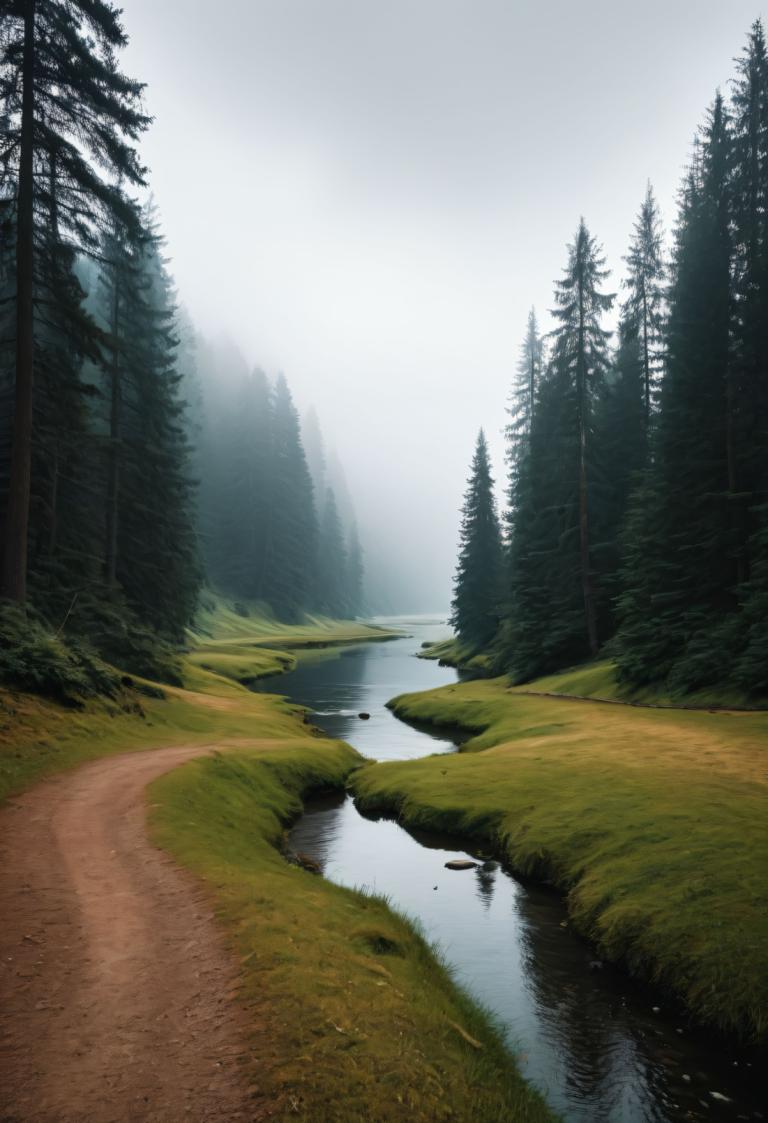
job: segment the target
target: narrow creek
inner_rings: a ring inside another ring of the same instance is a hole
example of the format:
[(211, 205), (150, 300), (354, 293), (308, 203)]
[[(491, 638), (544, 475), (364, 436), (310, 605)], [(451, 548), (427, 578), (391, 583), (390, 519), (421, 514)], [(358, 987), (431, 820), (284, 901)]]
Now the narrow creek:
[[(567, 1123), (667, 1123), (696, 1120), (734, 1121), (768, 1119), (760, 1060), (755, 1054), (690, 1026), (684, 1016), (648, 988), (636, 985), (621, 970), (599, 962), (593, 949), (567, 926), (563, 898), (549, 889), (521, 881), (502, 866), (465, 851), (466, 841), (405, 829), (393, 821), (364, 818), (349, 796), (313, 800), (291, 832), (292, 847), (316, 859), (328, 879), (345, 886), (374, 889), (420, 923), (428, 938), (439, 946), (461, 985), (496, 1016), (523, 1072)], [(397, 720), (384, 704), (398, 693), (427, 689), (456, 681), (456, 672), (413, 657), (424, 641), (442, 638), (448, 630), (438, 619), (410, 618), (385, 621), (408, 630), (409, 638), (347, 649), (340, 657), (307, 665), (267, 686), (310, 708), (314, 723), (333, 737), (343, 738), (372, 760), (408, 759), (457, 749), (457, 742)], [(469, 872), (451, 872), (443, 866), (448, 859), (467, 857), (482, 863)], [(370, 713), (370, 720), (359, 720), (359, 712)]]

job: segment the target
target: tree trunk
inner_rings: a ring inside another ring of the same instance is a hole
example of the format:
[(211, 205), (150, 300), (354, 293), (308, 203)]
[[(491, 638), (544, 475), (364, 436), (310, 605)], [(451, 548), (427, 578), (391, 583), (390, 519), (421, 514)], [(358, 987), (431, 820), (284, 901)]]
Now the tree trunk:
[(58, 529), (58, 505), (59, 483), (59, 445), (57, 440), (53, 452), (52, 476), (51, 481), (48, 544), (48, 551), (49, 557), (54, 557), (57, 551)]
[(650, 383), (651, 377), (649, 357), (648, 330), (648, 320), (647, 297), (646, 293), (645, 280), (643, 280), (643, 348), (645, 409), (645, 415), (646, 427), (650, 422), (650, 410), (651, 404)]
[[(53, 298), (55, 299), (59, 274), (59, 239), (57, 193), (58, 189), (57, 178), (57, 151), (55, 147), (50, 151), (49, 162), (50, 223), (49, 242), (49, 281)], [(60, 465), (60, 442), (57, 435), (52, 438), (53, 447), (53, 461), (51, 471), (51, 480), (49, 512), (48, 557), (54, 557), (57, 549), (58, 529), (58, 509)]]
[(532, 352), (530, 359), (529, 399), (529, 424), (528, 422), (529, 438), (530, 438), (532, 431), (534, 415), (535, 385), (536, 366), (534, 354)]
[(119, 266), (116, 261), (115, 265), (111, 325), (113, 356), (110, 374), (110, 426), (107, 483), (106, 533), (105, 554), (105, 575), (108, 586), (114, 587), (117, 583), (117, 564), (119, 489), (119, 447), (121, 423), (121, 381), (119, 339), (120, 296), (119, 283)]
[(586, 458), (587, 454), (587, 382), (585, 333), (583, 299), (583, 274), (579, 278), (579, 331), (577, 361), (577, 388), (579, 443), (579, 527), (581, 580), (588, 642), (591, 655), (595, 658), (599, 649), (596, 618), (594, 589), (591, 570), (589, 540), (588, 487)]
[(21, 604), (26, 600), (28, 539), (31, 477), (32, 421), (34, 350), (33, 287), (34, 279), (34, 204), (33, 193), (35, 14), (35, 0), (24, 0), (24, 39), (22, 65), (22, 108), (17, 209), (17, 235), (16, 258), (17, 302), (15, 394), (8, 504), (6, 516), (2, 591), (5, 597)]
[(590, 653), (594, 658), (598, 653), (599, 647), (596, 620), (595, 601), (590, 562), (588, 504), (588, 489), (586, 465), (586, 433), (583, 413), (580, 419), (579, 496), (580, 561), (585, 615)]
[(744, 554), (745, 538), (740, 501), (736, 496), (738, 487), (736, 449), (735, 444), (735, 426), (734, 417), (736, 405), (736, 393), (734, 384), (733, 371), (729, 369), (726, 376), (726, 447), (727, 481), (729, 495), (728, 518), (730, 526), (737, 541), (736, 580), (738, 584), (744, 583), (748, 577), (747, 559)]

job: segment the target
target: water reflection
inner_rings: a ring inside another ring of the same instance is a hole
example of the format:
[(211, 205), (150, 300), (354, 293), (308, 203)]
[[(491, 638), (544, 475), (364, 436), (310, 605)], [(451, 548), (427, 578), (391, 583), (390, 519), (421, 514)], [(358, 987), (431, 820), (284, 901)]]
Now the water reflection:
[[(454, 838), (427, 832), (409, 832), (392, 822), (362, 816), (348, 797), (336, 795), (314, 803), (292, 831), (292, 846), (317, 860), (330, 880), (353, 887), (365, 886), (390, 897), (395, 905), (420, 920), (429, 938), (437, 943), (470, 993), (498, 1015), (524, 1072), (568, 1123), (679, 1123), (706, 1119), (718, 1123), (761, 1118), (765, 1097), (760, 1087), (760, 1059), (694, 1030), (616, 968), (596, 962), (594, 950), (568, 927), (562, 898), (543, 887), (523, 883), (482, 855), (473, 856), (479, 865), (468, 873), (445, 870), (445, 860), (468, 856)], [(418, 638), (373, 646), (339, 660), (310, 666), (280, 681), (292, 698), (321, 712), (313, 720), (370, 756), (385, 759), (414, 757), (454, 748), (451, 739), (429, 737), (393, 718), (384, 703), (396, 693), (429, 688), (456, 679), (452, 671), (412, 657), (423, 639), (434, 637), (411, 623)], [(362, 709), (371, 712), (370, 723), (354, 717)]]
[(477, 895), (480, 903), (484, 905), (486, 909), (490, 907), (493, 895), (495, 884), (495, 863), (485, 863), (475, 869)]
[[(454, 670), (439, 666), (436, 662), (414, 658), (422, 643), (438, 641), (450, 636), (450, 629), (442, 618), (412, 617), (378, 621), (409, 632), (408, 638), (345, 648), (340, 657), (300, 665), (295, 672), (261, 683), (261, 689), (283, 693), (311, 710), (313, 722), (330, 736), (350, 742), (364, 755), (377, 759), (410, 759), (436, 752), (453, 751), (461, 737), (452, 738), (424, 727), (417, 728), (395, 720), (386, 708), (386, 703), (398, 694), (429, 689), (455, 682), (458, 676)], [(361, 713), (371, 714), (369, 720), (363, 721), (357, 716)]]

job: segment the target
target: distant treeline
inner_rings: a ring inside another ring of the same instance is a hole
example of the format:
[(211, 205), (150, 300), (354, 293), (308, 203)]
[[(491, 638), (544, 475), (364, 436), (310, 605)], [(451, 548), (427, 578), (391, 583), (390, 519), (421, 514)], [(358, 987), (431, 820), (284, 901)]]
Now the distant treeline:
[(291, 397), (282, 377), (273, 387), (260, 372), (243, 378), (235, 396), (220, 403), (195, 367), (201, 345), (178, 308), (153, 210), (136, 202), (147, 181), (135, 147), (149, 121), (142, 108), (143, 87), (119, 71), (118, 56), (126, 41), (118, 10), (101, 0), (38, 0), (34, 3), (0, 3), (0, 474), (1, 588), (6, 603), (31, 604), (57, 634), (88, 636), (105, 656), (125, 666), (150, 667), (158, 640), (176, 644), (193, 616), (205, 576), (236, 597), (258, 597), (285, 619), (310, 609), (340, 615), (361, 611), (362, 561), (350, 511), (343, 527), (330, 486), (315, 494)]
[(264, 601), (280, 619), (293, 620), (308, 610), (335, 617), (355, 617), (363, 610), (363, 566), (355, 519), (343, 472), (336, 458), (327, 458), (315, 410), (309, 409), (301, 425), (287, 382), (281, 374), (273, 384), (260, 369), (249, 371), (239, 353), (230, 348), (200, 343), (189, 373), (192, 424), (196, 433), (195, 469), (200, 482), (200, 532), (207, 573), (216, 587), (238, 599)]
[[(692, 157), (682, 184), (671, 260), (665, 262), (660, 218), (650, 186), (631, 237), (622, 294), (610, 294), (601, 250), (582, 219), (568, 253), (566, 268), (555, 289), (554, 330), (543, 338), (532, 311), (509, 409), (507, 514), (500, 525), (494, 505), (487, 450), (481, 433), (464, 508), (453, 617), (461, 638), (470, 648), (494, 650), (498, 663), (520, 681), (603, 654), (615, 656), (620, 677), (630, 685), (663, 684), (680, 693), (725, 684), (757, 695), (768, 690), (768, 62), (763, 26), (753, 24), (727, 100), (718, 93), (694, 142)], [(603, 323), (617, 299), (620, 320), (614, 342)]]

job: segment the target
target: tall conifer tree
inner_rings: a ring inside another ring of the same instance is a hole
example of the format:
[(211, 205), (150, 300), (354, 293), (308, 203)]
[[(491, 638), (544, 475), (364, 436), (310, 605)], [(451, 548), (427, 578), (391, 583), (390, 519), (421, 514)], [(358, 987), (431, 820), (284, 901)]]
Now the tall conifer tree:
[(563, 278), (556, 282), (554, 317), (560, 323), (553, 333), (554, 343), (553, 361), (566, 381), (568, 395), (571, 400), (578, 447), (577, 462), (574, 466), (578, 476), (578, 522), (580, 579), (584, 604), (585, 624), (590, 654), (596, 655), (599, 647), (597, 624), (597, 604), (590, 548), (590, 496), (589, 465), (595, 401), (601, 387), (607, 360), (607, 340), (611, 334), (601, 327), (602, 316), (613, 304), (614, 296), (602, 293), (599, 287), (608, 275), (604, 259), (596, 242), (581, 219), (574, 241), (569, 248), (569, 260)]
[[(4, 523), (4, 557), (2, 590), (5, 596), (22, 603), (26, 596), (29, 512), (31, 488), (35, 360), (40, 344), (40, 318), (35, 309), (46, 280), (41, 265), (51, 225), (49, 209), (55, 198), (57, 228), (76, 248), (95, 249), (105, 213), (121, 212), (128, 221), (121, 194), (100, 171), (123, 177), (128, 183), (141, 184), (144, 176), (132, 146), (149, 120), (140, 111), (141, 85), (119, 73), (114, 59), (126, 40), (117, 9), (102, 0), (5, 0), (0, 6), (0, 86), (4, 131), (0, 155), (0, 190), (15, 193), (13, 228), (16, 252), (16, 345), (14, 410), (9, 484)], [(42, 190), (46, 167), (57, 179), (55, 195)]]
[(461, 514), (460, 543), (451, 619), (461, 641), (475, 650), (481, 650), (492, 642), (498, 628), (502, 590), (501, 583), (502, 553), (500, 528), (493, 491), (493, 482), (487, 445), (482, 428), (479, 433), (471, 467), (471, 472)]
[(731, 339), (731, 226), (729, 213), (731, 145), (723, 99), (717, 95), (681, 199), (670, 306), (667, 369), (662, 389), (649, 475), (632, 509), (627, 536), (628, 554), (621, 605), (619, 668), (623, 677), (635, 683), (667, 679), (675, 686), (689, 689), (720, 677), (727, 654), (715, 633), (715, 622), (728, 617), (735, 606), (736, 564), (728, 498), (727, 423), (726, 408)]
[(270, 476), (270, 510), (266, 529), (266, 550), (265, 577), (262, 595), (281, 619), (296, 620), (310, 603), (314, 580), (317, 544), (317, 521), (312, 482), (301, 440), (298, 416), (285, 378), (280, 374), (275, 385)]
[(365, 609), (364, 577), (365, 577), (363, 551), (359, 536), (356, 520), (353, 520), (349, 528), (346, 555), (347, 562), (346, 573), (347, 613), (353, 619), (361, 615)]
[(320, 519), (317, 558), (315, 599), (317, 608), (324, 614), (336, 618), (342, 618), (348, 616), (347, 566), (348, 562), (343, 530), (333, 490), (328, 487), (324, 500)]
[(637, 335), (643, 375), (646, 424), (649, 423), (663, 355), (663, 326), (665, 269), (662, 250), (663, 236), (660, 217), (652, 188), (649, 182), (644, 200), (634, 226), (633, 237), (625, 260), (629, 271), (624, 284), (628, 292), (623, 311), (623, 322), (625, 336), (633, 332)]

